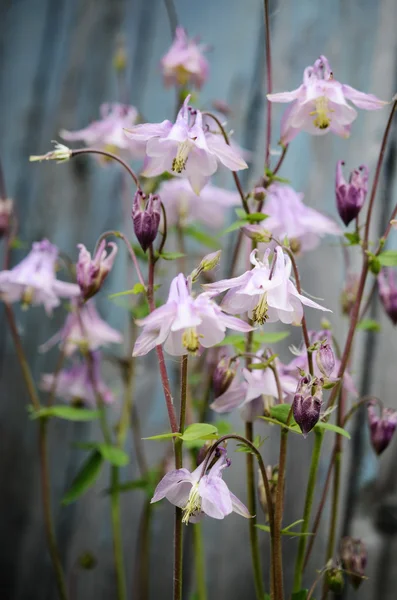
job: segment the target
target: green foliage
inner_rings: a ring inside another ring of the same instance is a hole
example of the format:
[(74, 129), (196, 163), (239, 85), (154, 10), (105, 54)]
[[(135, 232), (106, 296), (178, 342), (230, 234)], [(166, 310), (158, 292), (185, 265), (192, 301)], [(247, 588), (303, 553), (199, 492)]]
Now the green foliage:
[(163, 252), (159, 254), (157, 254), (158, 257), (168, 261), (178, 260), (176, 259), (182, 258), (186, 256), (184, 253), (178, 252)]
[(30, 418), (33, 419), (48, 418), (55, 417), (71, 421), (91, 421), (99, 418), (100, 414), (100, 410), (90, 410), (83, 408), (64, 405), (57, 405), (49, 407), (44, 407), (37, 410), (29, 406)]
[(307, 599), (308, 591), (307, 589), (303, 589), (299, 591), (292, 594), (291, 599), (292, 600), (305, 600)]
[(357, 330), (378, 332), (382, 329), (378, 321), (371, 319), (365, 319), (361, 321), (360, 321), (357, 326)]
[(211, 249), (219, 249), (219, 241), (214, 237), (210, 235), (196, 225), (191, 225), (184, 227), (183, 231), (185, 235), (193, 239), (207, 247)]
[(351, 233), (345, 233), (344, 235), (347, 240), (349, 243), (347, 244), (348, 246), (359, 245), (361, 241), (361, 240), (360, 236), (358, 232), (355, 232)]
[(98, 450), (94, 450), (85, 461), (73, 481), (69, 490), (62, 499), (62, 504), (65, 505), (71, 504), (87, 491), (95, 482), (99, 475), (103, 464), (103, 456)]
[(377, 258), (379, 262), (380, 265), (386, 267), (393, 267), (397, 266), (397, 250), (388, 250), (379, 254)]
[[(284, 427), (296, 434), (302, 434), (299, 426), (292, 415), (288, 426), (286, 425), (291, 406), (290, 404), (279, 404), (270, 408), (270, 417), (258, 417), (279, 426)], [(336, 425), (326, 422), (320, 421), (315, 425), (314, 429), (321, 430), (331, 431), (350, 439), (350, 434), (344, 429)]]
[(154, 440), (161, 441), (171, 439), (175, 437), (187, 442), (191, 442), (197, 440), (203, 440), (203, 441), (215, 439), (219, 436), (219, 434), (216, 426), (211, 424), (203, 423), (195, 423), (188, 426), (185, 430), (183, 434), (179, 433), (165, 433), (157, 435), (144, 438), (142, 439), (149, 440)]
[[(253, 333), (252, 346), (253, 353), (254, 352), (258, 351), (261, 346), (273, 344), (281, 341), (288, 337), (290, 333), (286, 331), (282, 332), (266, 332), (256, 331)], [(237, 352), (244, 352), (246, 345), (246, 336), (239, 334), (227, 335), (217, 346), (226, 346), (230, 345), (234, 347)]]

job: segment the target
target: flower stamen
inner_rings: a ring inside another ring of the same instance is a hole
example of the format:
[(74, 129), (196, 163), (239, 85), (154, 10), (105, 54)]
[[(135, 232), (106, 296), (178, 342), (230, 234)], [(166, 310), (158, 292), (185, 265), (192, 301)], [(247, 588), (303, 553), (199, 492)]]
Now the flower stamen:
[(182, 522), (187, 525), (191, 517), (194, 516), (201, 511), (201, 498), (199, 492), (199, 485), (197, 481), (193, 485), (189, 494), (188, 500), (183, 510)]
[(268, 320), (268, 316), (267, 312), (268, 310), (267, 293), (262, 294), (258, 303), (253, 310), (253, 320), (260, 325), (264, 324)]
[(176, 156), (172, 162), (172, 171), (177, 172), (175, 173), (181, 174), (186, 167), (186, 164), (191, 147), (191, 143), (187, 140), (178, 145), (178, 148)]
[(182, 337), (182, 344), (190, 353), (195, 354), (199, 349), (200, 344), (199, 341), (199, 337), (194, 327), (189, 327), (191, 328), (187, 328)]
[(329, 115), (330, 112), (334, 112), (328, 107), (328, 98), (324, 96), (320, 96), (314, 100), (315, 106), (315, 110), (309, 113), (311, 117), (312, 116), (317, 116), (313, 121), (314, 126), (322, 130), (327, 129), (331, 123), (331, 119)]

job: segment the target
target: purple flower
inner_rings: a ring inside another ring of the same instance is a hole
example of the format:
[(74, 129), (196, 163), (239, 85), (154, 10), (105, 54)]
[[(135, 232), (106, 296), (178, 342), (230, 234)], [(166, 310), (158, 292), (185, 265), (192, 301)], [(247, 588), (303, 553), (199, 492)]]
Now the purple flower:
[(203, 286), (213, 294), (217, 294), (229, 290), (224, 297), (221, 306), (223, 310), (232, 314), (238, 314), (247, 312), (250, 319), (259, 324), (275, 322), (279, 320), (288, 324), (300, 324), (303, 316), (303, 304), (320, 310), (330, 312), (329, 310), (300, 294), (291, 280), (291, 262), (288, 256), (284, 254), (282, 248), (277, 247), (274, 252), (274, 257), (270, 261), (270, 249), (266, 250), (263, 261), (257, 260), (257, 250), (251, 252), (250, 258), (254, 268), (240, 276)]
[(164, 80), (166, 86), (174, 85), (179, 86), (185, 86), (190, 83), (200, 89), (208, 77), (209, 65), (203, 54), (206, 47), (198, 44), (196, 40), (188, 38), (185, 31), (182, 27), (177, 27), (175, 31), (175, 38), (170, 48), (161, 60), (161, 64)]
[(303, 79), (303, 84), (294, 91), (271, 94), (267, 95), (268, 100), (272, 102), (291, 103), (284, 114), (281, 125), (281, 143), (285, 145), (291, 142), (294, 137), (301, 131), (305, 131), (313, 135), (323, 135), (330, 131), (342, 137), (349, 137), (351, 125), (357, 116), (356, 110), (347, 103), (348, 99), (359, 108), (366, 110), (376, 110), (384, 107), (387, 103), (380, 100), (372, 94), (367, 94), (334, 80), (327, 58), (321, 55), (314, 65), (305, 69)]
[(334, 371), (336, 362), (334, 352), (331, 343), (326, 339), (321, 341), (319, 347), (315, 353), (316, 363), (319, 370), (324, 377), (329, 378)]
[[(94, 299), (92, 299), (78, 309), (76, 302), (72, 306), (72, 310), (67, 317), (64, 326), (49, 340), (40, 347), (40, 352), (46, 352), (56, 344), (60, 342), (67, 357), (73, 354), (77, 349), (93, 351), (101, 347), (114, 343), (122, 344), (123, 340), (122, 334), (108, 325), (99, 315), (95, 307)], [(77, 311), (77, 309), (80, 313), (80, 318)]]
[(190, 96), (188, 96), (178, 114), (174, 125), (169, 120), (156, 124), (141, 124), (129, 129), (124, 133), (131, 139), (138, 142), (146, 142), (146, 159), (143, 174), (146, 178), (159, 175), (166, 171), (187, 178), (196, 194), (200, 192), (211, 176), (217, 170), (219, 161), (232, 171), (248, 168), (246, 162), (225, 142), (221, 136), (212, 134), (203, 128), (203, 119), (200, 111), (192, 109), (189, 105)]
[(149, 248), (154, 241), (157, 235), (160, 222), (160, 197), (157, 195), (150, 194), (148, 199), (141, 189), (138, 189), (133, 199), (132, 214), (133, 225), (135, 234), (144, 252)]
[(185, 226), (192, 223), (199, 222), (212, 229), (220, 229), (224, 226), (230, 207), (239, 205), (241, 201), (239, 194), (208, 184), (199, 192), (199, 197), (193, 192), (190, 184), (186, 179), (174, 178), (167, 181), (162, 182), (158, 190), (165, 208), (167, 216), (167, 224)]
[(13, 200), (8, 198), (0, 198), (0, 238), (9, 232), (10, 225), (10, 221), (12, 216), (13, 210)]
[(87, 146), (94, 146), (99, 149), (107, 151), (121, 154), (127, 158), (142, 158), (144, 155), (144, 145), (139, 143), (134, 143), (127, 139), (124, 132), (125, 128), (129, 128), (135, 124), (138, 117), (138, 112), (135, 107), (116, 103), (101, 104), (100, 111), (101, 119), (93, 122), (85, 128), (75, 131), (70, 131), (62, 129), (59, 133), (62, 138), (67, 141), (81, 141)]
[(220, 396), (226, 392), (230, 386), (233, 381), (236, 374), (238, 363), (239, 362), (234, 359), (226, 356), (222, 356), (219, 362), (214, 370), (212, 377), (213, 381), (213, 389), (215, 397)]
[(42, 374), (40, 387), (45, 391), (51, 392), (56, 378), (56, 385), (55, 392), (57, 397), (61, 398), (67, 402), (76, 405), (86, 404), (90, 406), (96, 406), (96, 396), (95, 391), (100, 395), (106, 404), (110, 404), (115, 401), (113, 394), (103, 381), (100, 374), (100, 361), (98, 353), (93, 353), (93, 374), (95, 390), (94, 390), (87, 361), (75, 363), (74, 365), (66, 369), (61, 370), (57, 376), (54, 374)]
[(337, 162), (336, 173), (336, 196), (338, 212), (345, 225), (348, 226), (351, 221), (357, 217), (364, 204), (368, 188), (368, 178), (369, 172), (367, 167), (363, 165), (351, 172), (348, 184), (344, 178), (342, 168), (345, 162), (341, 160)]
[(171, 281), (169, 296), (166, 304), (158, 308), (145, 318), (136, 322), (145, 328), (136, 341), (134, 347), (133, 356), (141, 356), (146, 354), (158, 345), (165, 343), (164, 348), (169, 354), (179, 356), (189, 353), (196, 354), (202, 347), (206, 348), (216, 345), (224, 339), (226, 328), (244, 332), (252, 331), (252, 327), (240, 319), (226, 315), (207, 293), (202, 293), (195, 298), (191, 296), (186, 279), (182, 273)]
[(345, 537), (341, 539), (340, 556), (343, 567), (347, 572), (348, 577), (354, 589), (358, 589), (365, 577), (365, 571), (367, 563), (367, 552), (365, 544), (361, 539), (349, 537)]
[(294, 417), (300, 428), (305, 439), (308, 434), (314, 427), (317, 423), (320, 417), (320, 412), (322, 404), (322, 381), (315, 377), (311, 378), (308, 374), (300, 377), (292, 405)]
[(384, 268), (379, 274), (377, 279), (379, 295), (382, 303), (387, 314), (395, 326), (397, 323), (397, 287), (395, 277), (395, 271), (391, 268)]
[(378, 404), (376, 400), (373, 400), (368, 403), (368, 418), (370, 430), (371, 443), (377, 455), (379, 455), (388, 447), (397, 425), (397, 411), (389, 408), (381, 409), (379, 417), (375, 409)]
[(80, 295), (79, 285), (60, 281), (56, 278), (55, 269), (58, 256), (58, 248), (45, 239), (40, 242), (33, 243), (31, 252), (17, 265), (13, 269), (0, 272), (0, 295), (3, 300), (10, 303), (20, 301), (25, 306), (43, 304), (47, 314), (51, 314), (54, 307), (60, 305), (60, 297), (75, 297)]
[(265, 229), (271, 232), (277, 238), (281, 240), (285, 237), (289, 239), (292, 249), (303, 252), (314, 249), (319, 244), (320, 238), (326, 235), (341, 235), (341, 230), (334, 221), (325, 216), (321, 213), (305, 205), (302, 201), (304, 195), (295, 191), (291, 186), (275, 182), (270, 185), (267, 192), (263, 212), (270, 216), (264, 223)]
[(203, 475), (203, 467), (201, 463), (192, 473), (185, 468), (169, 471), (158, 484), (151, 502), (153, 503), (165, 498), (183, 510), (183, 522), (187, 524), (191, 522), (198, 522), (205, 514), (216, 519), (221, 519), (233, 512), (247, 518), (252, 517), (243, 503), (231, 492), (222, 478), (222, 471), (232, 463), (227, 457), (225, 449), (220, 448), (220, 459)]
[[(82, 297), (87, 300), (98, 292), (108, 274), (112, 268), (118, 249), (116, 244), (112, 242), (106, 244), (106, 240), (102, 240), (95, 254), (94, 259), (83, 244), (78, 244), (79, 252), (79, 257), (76, 266), (76, 277), (82, 293)], [(108, 247), (111, 249), (108, 255), (106, 249)]]

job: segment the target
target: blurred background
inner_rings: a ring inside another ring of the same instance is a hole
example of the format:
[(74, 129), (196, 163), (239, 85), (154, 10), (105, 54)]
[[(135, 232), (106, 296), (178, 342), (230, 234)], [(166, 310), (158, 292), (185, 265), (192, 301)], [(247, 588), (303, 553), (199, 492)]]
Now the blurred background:
[[(125, 185), (118, 166), (103, 167), (88, 156), (61, 165), (28, 163), (29, 155), (46, 153), (61, 128), (80, 129), (98, 117), (100, 103), (122, 100), (113, 59), (121, 39), (127, 52), (126, 97), (148, 121), (157, 122), (174, 116), (175, 91), (164, 89), (158, 62), (171, 43), (171, 30), (163, 0), (0, 0), (0, 153), (8, 194), (15, 200), (22, 247), (12, 253), (13, 265), (24, 256), (32, 241), (47, 237), (75, 261), (78, 241), (92, 249), (103, 230), (119, 229), (131, 237), (131, 188)], [(273, 0), (271, 6), (274, 91), (292, 90), (300, 85), (303, 69), (323, 53), (329, 59), (336, 79), (389, 101), (396, 90), (397, 3), (393, 0)], [(28, 401), (1, 306), (0, 362), (1, 382), (0, 423), (0, 598), (6, 600), (51, 600), (57, 598), (54, 578), (44, 538), (37, 444), (37, 426), (29, 421), (26, 408)], [(209, 45), (210, 77), (200, 93), (199, 106), (209, 108), (214, 99), (227, 101), (233, 109), (230, 124), (237, 142), (254, 153), (249, 172), (244, 174), (244, 187), (253, 183), (262, 170), (264, 149), (265, 79), (263, 8), (261, 0), (174, 0), (180, 24)], [(108, 496), (103, 493), (109, 482), (106, 470), (96, 484), (78, 503), (62, 508), (60, 503), (84, 456), (72, 444), (96, 437), (96, 426), (55, 420), (50, 424), (50, 462), (56, 531), (72, 600), (108, 600), (116, 597)], [(369, 445), (365, 418), (361, 413), (352, 427), (352, 440), (345, 444), (344, 504), (339, 531), (364, 538), (369, 552), (368, 580), (355, 595), (362, 600), (394, 600), (397, 580), (397, 439), (378, 461)], [(300, 134), (291, 146), (280, 174), (287, 177), (310, 205), (337, 219), (334, 195), (335, 162), (343, 157), (349, 170), (366, 163), (373, 171), (387, 117), (386, 111), (360, 113), (349, 140)], [(207, 519), (204, 525), (209, 599), (254, 599), (246, 522), (234, 514), (222, 523)], [(351, 371), (361, 394), (376, 394), (389, 406), (397, 409), (396, 338), (375, 297), (370, 314), (381, 322), (381, 333), (364, 332), (358, 337)], [(340, 343), (344, 340), (348, 323), (340, 316), (339, 299), (345, 275), (340, 246), (328, 238), (315, 253), (308, 253), (300, 263), (304, 288), (322, 297), (333, 310), (332, 325)], [(152, 523), (153, 543), (150, 559), (150, 600), (171, 597), (173, 508), (165, 502), (154, 511)], [(138, 361), (134, 395), (144, 437), (166, 430), (166, 416), (154, 355)], [(62, 310), (49, 319), (40, 308), (23, 312), (16, 307), (17, 323), (36, 378), (55, 367), (56, 352), (44, 356), (36, 350), (63, 324)], [(140, 554), (136, 548), (147, 505), (143, 491), (123, 494), (123, 534), (130, 598), (139, 600)], [(285, 523), (300, 519), (313, 439), (291, 439), (288, 467)], [(117, 263), (96, 303), (101, 313), (115, 328), (126, 330), (127, 312), (108, 300), (108, 294), (130, 288), (136, 279), (127, 264), (124, 248), (120, 248)], [(382, 231), (396, 199), (396, 130), (394, 126), (378, 196), (372, 235)], [(244, 457), (237, 454), (226, 478), (234, 493), (245, 499)], [(309, 585), (323, 564), (328, 515), (326, 510), (307, 581)], [(273, 431), (263, 447), (267, 463), (276, 463), (277, 435)], [(284, 542), (287, 577), (292, 578), (296, 539)], [(165, 448), (145, 441), (148, 464), (154, 464)], [(276, 148), (283, 106), (274, 106), (273, 144)], [(139, 477), (136, 456), (129, 441), (132, 459), (125, 479)], [(322, 455), (319, 488), (320, 493), (330, 454), (330, 445)], [(189, 596), (192, 557), (186, 552), (186, 600)], [(223, 171), (218, 183), (232, 189), (232, 178)], [(82, 555), (95, 557), (91, 570), (82, 568)], [(117, 386), (117, 376), (110, 364), (106, 377)], [(309, 327), (319, 328), (318, 316), (309, 315)], [(264, 561), (268, 561), (267, 540), (263, 534)]]

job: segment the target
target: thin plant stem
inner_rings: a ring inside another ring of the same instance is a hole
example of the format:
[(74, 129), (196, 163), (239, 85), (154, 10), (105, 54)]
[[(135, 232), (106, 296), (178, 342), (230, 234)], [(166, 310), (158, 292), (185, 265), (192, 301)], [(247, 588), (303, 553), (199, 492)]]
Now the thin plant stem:
[[(283, 568), (282, 553), (282, 533), (281, 535), (284, 503), (285, 480), (288, 437), (288, 430), (282, 427), (280, 434), (279, 466), (275, 505), (274, 524), (274, 572), (275, 596), (277, 600), (284, 600)], [(286, 420), (288, 425), (290, 417)], [(292, 414), (292, 408), (289, 413)]]
[[(265, 31), (266, 64), (267, 94), (272, 93), (272, 71), (271, 50), (270, 27), (269, 4), (269, 0), (264, 0)], [(265, 167), (269, 168), (270, 166), (271, 131), (272, 119), (271, 121), (272, 103), (268, 101), (267, 102), (266, 136), (265, 161)]]
[[(323, 431), (314, 431), (315, 437), (312, 455), (312, 459), (310, 467), (303, 517), (303, 521), (301, 527), (301, 533), (305, 534), (309, 533), (309, 526), (317, 477), (322, 445)], [(295, 566), (294, 582), (293, 591), (298, 592), (302, 586), (302, 579), (304, 566), (306, 542), (307, 536), (303, 534), (299, 539), (298, 551)]]
[(115, 562), (117, 586), (118, 596), (118, 600), (126, 600), (127, 596), (123, 550), (121, 527), (120, 504), (119, 479), (119, 468), (116, 466), (111, 466), (111, 496), (110, 500), (111, 504), (111, 512), (113, 536), (113, 545)]
[[(263, 600), (265, 592), (263, 582), (259, 546), (258, 533), (256, 515), (256, 493), (254, 469), (254, 458), (251, 453), (247, 453), (246, 458), (247, 490), (247, 506), (252, 517), (249, 521), (249, 529), (251, 552), (254, 580), (256, 595), (258, 600)], [(245, 427), (245, 435), (247, 440), (253, 443), (253, 422), (246, 422)]]
[(58, 379), (62, 368), (65, 361), (66, 355), (64, 346), (62, 346), (60, 350), (57, 362), (54, 373), (54, 378), (51, 387), (48, 399), (48, 406), (52, 406), (55, 402), (57, 387)]
[(135, 588), (132, 599), (149, 600), (149, 588), (150, 578), (149, 574), (150, 554), (150, 540), (153, 506), (150, 501), (150, 499), (147, 499), (142, 510), (139, 532), (136, 548), (136, 555), (139, 559), (136, 563), (135, 578), (137, 582), (137, 594)]
[(234, 275), (235, 270), (237, 266), (239, 256), (241, 247), (242, 245), (244, 235), (243, 235), (241, 228), (238, 232), (238, 234), (233, 251), (232, 259), (229, 267), (227, 276), (229, 277), (233, 277)]
[(176, 9), (173, 0), (164, 0), (167, 12), (169, 22), (171, 31), (171, 36), (173, 37), (178, 26), (178, 19)]
[(132, 178), (137, 188), (140, 189), (140, 185), (139, 180), (137, 176), (130, 166), (122, 159), (117, 155), (107, 151), (101, 150), (94, 148), (83, 148), (79, 149), (71, 150), (71, 157), (75, 157), (79, 155), (88, 154), (94, 154), (101, 155), (116, 161), (124, 167)]
[[(342, 450), (336, 450), (333, 458), (334, 466), (333, 464), (334, 474), (332, 504), (330, 525), (329, 530), (329, 534), (326, 553), (327, 561), (333, 556), (337, 527), (338, 508), (341, 477), (341, 464)], [(327, 598), (329, 589), (326, 581), (324, 578), (323, 587), (323, 598)]]
[(128, 252), (136, 270), (137, 275), (140, 283), (146, 289), (145, 282), (141, 271), (138, 262), (137, 258), (131, 244), (123, 233), (119, 231), (113, 230), (102, 233), (97, 242), (95, 247), (94, 254), (95, 254), (102, 240), (106, 239), (107, 237), (112, 236), (123, 240), (127, 248)]
[(204, 546), (203, 544), (202, 523), (197, 523), (193, 525), (194, 562), (195, 560), (196, 591), (197, 600), (207, 600), (206, 581), (205, 575)]
[(288, 144), (284, 146), (280, 157), (273, 171), (273, 175), (276, 175), (280, 169), (284, 161), (289, 145)]

